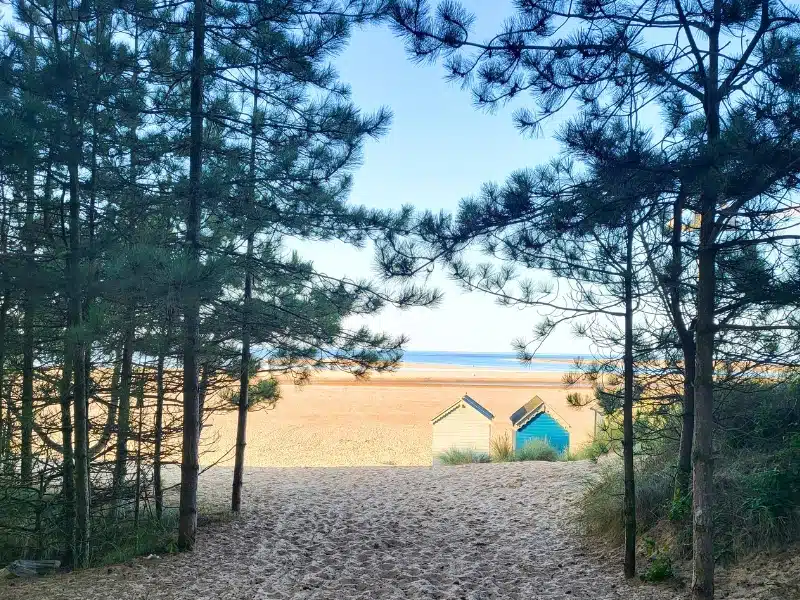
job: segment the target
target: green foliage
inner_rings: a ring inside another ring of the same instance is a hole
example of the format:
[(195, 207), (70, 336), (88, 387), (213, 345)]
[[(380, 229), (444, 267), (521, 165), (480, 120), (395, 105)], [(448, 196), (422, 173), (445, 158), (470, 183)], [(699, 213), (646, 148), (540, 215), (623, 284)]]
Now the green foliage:
[(488, 454), (470, 449), (464, 449), (452, 448), (438, 455), (438, 458), (443, 464), (452, 466), (475, 463), (488, 463), (492, 461)]
[[(786, 384), (768, 387), (749, 385), (728, 391), (721, 402), (716, 433), (719, 445), (714, 478), (714, 501), (715, 555), (719, 561), (734, 561), (754, 551), (782, 546), (800, 538), (800, 435), (795, 432), (800, 412), (797, 386)], [(679, 498), (674, 497), (674, 478), (677, 450), (675, 443), (661, 441), (661, 454), (640, 457), (636, 466), (636, 498), (638, 529), (656, 540), (670, 532), (672, 554), (681, 557), (689, 549), (691, 537), (691, 496)], [(621, 462), (606, 466), (596, 481), (588, 487), (579, 505), (583, 529), (591, 537), (617, 544), (623, 541), (622, 502), (623, 481)]]
[[(621, 544), (624, 539), (624, 529), (622, 503), (624, 486), (621, 462), (605, 466), (597, 480), (590, 485), (579, 502), (580, 521), (583, 529), (589, 536), (614, 544)], [(673, 480), (670, 472), (659, 469), (660, 460), (637, 464), (636, 481), (636, 501), (637, 523), (641, 531), (646, 531), (655, 526), (665, 513), (672, 494)]]
[(570, 460), (589, 460), (596, 462), (599, 457), (605, 455), (610, 451), (610, 447), (608, 443), (599, 439), (595, 439), (581, 447), (574, 453), (570, 453)]
[[(203, 62), (215, 67), (202, 72), (202, 107), (191, 97), (191, 67), (199, 30), (184, 5), (99, 3), (77, 20), (68, 16), (77, 5), (29, 0), (23, 10), (9, 11), (0, 41), (4, 51), (0, 82), (0, 206), (0, 397), (0, 473), (17, 473), (16, 481), (0, 482), (0, 556), (40, 558), (63, 554), (71, 567), (160, 545), (163, 535), (142, 516), (137, 529), (128, 528), (126, 510), (142, 497), (163, 499), (160, 465), (180, 461), (183, 432), (198, 432), (181, 423), (182, 362), (196, 363), (201, 420), (239, 400), (226, 393), (243, 369), (250, 374), (248, 408), (271, 408), (280, 397), (277, 381), (259, 374), (291, 375), (297, 383), (317, 369), (340, 369), (360, 376), (397, 367), (405, 338), (345, 324), (352, 316), (360, 320), (391, 304), (433, 303), (437, 295), (414, 285), (388, 286), (355, 273), (330, 276), (285, 247), (284, 240), (333, 240), (361, 246), (373, 232), (387, 230), (404, 221), (404, 210), (389, 214), (350, 205), (349, 194), (365, 140), (381, 137), (392, 118), (388, 111), (361, 112), (331, 64), (347, 43), (352, 26), (379, 18), (373, 0), (267, 2), (269, 18), (252, 8), (224, 1), (207, 4)], [(74, 430), (73, 449), (61, 442), (62, 417)], [(216, 117), (202, 119), (202, 135), (189, 123), (193, 111)], [(100, 514), (113, 512), (112, 528)], [(89, 448), (87, 461), (73, 451)], [(89, 417), (69, 407), (88, 407)], [(62, 465), (78, 466), (73, 477)], [(220, 26), (231, 35), (214, 35)]]
[(655, 540), (651, 538), (645, 538), (644, 542), (645, 548), (645, 552), (648, 557), (648, 562), (646, 570), (641, 576), (642, 580), (652, 583), (657, 583), (672, 578), (674, 574), (673, 570), (672, 561), (668, 548), (659, 548)]
[(674, 522), (678, 522), (685, 521), (690, 516), (692, 508), (692, 495), (685, 495), (683, 496), (675, 496), (670, 504), (669, 519)]
[(535, 439), (527, 442), (514, 453), (514, 461), (541, 461), (554, 462), (559, 460), (560, 456), (559, 452), (546, 440)]
[[(274, 408), (281, 396), (279, 383), (276, 378), (271, 378), (262, 379), (251, 385), (248, 390), (248, 409), (261, 408), (269, 409)], [(230, 395), (230, 403), (234, 406), (238, 406), (240, 395), (238, 391)]]
[(177, 532), (178, 515), (176, 510), (165, 511), (160, 522), (148, 512), (143, 513), (142, 518), (136, 527), (131, 514), (124, 515), (122, 519), (113, 521), (103, 518), (95, 519), (92, 524), (92, 552), (90, 565), (97, 566), (120, 563), (139, 556), (171, 554), (177, 551)]
[[(60, 495), (44, 494), (34, 489), (22, 487), (6, 479), (0, 479), (0, 565), (19, 559), (62, 559), (64, 544), (64, 532), (62, 528), (63, 503)], [(166, 510), (159, 522), (151, 510), (143, 509), (137, 524), (131, 510), (119, 511), (112, 520), (102, 511), (93, 512), (90, 525), (92, 546), (89, 564), (93, 566), (120, 563), (140, 555), (161, 554), (175, 551), (176, 531), (178, 516), (176, 510)]]
[(507, 432), (492, 439), (491, 444), (491, 458), (493, 462), (510, 462), (514, 460), (514, 452), (512, 438), (510, 434)]

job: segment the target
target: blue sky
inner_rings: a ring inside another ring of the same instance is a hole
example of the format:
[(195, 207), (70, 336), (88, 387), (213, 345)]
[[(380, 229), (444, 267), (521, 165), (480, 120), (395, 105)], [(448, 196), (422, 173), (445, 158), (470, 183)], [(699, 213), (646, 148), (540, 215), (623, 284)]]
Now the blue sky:
[[(469, 92), (445, 80), (441, 65), (415, 64), (407, 59), (402, 42), (382, 27), (356, 31), (350, 44), (336, 63), (343, 81), (351, 85), (355, 103), (368, 112), (386, 105), (394, 114), (393, 126), (383, 139), (366, 145), (362, 167), (356, 172), (351, 202), (388, 210), (408, 203), (423, 209), (455, 210), (461, 198), (477, 193), (483, 183), (503, 181), (513, 170), (543, 163), (560, 151), (551, 134), (558, 126), (554, 121), (535, 139), (525, 138), (514, 128), (511, 106), (489, 115), (474, 108)], [(501, 307), (484, 294), (468, 293), (443, 277), (435, 274), (432, 282), (445, 292), (444, 302), (436, 309), (386, 310), (367, 322), (374, 328), (411, 337), (408, 347), (415, 350), (481, 351), (510, 351), (512, 338), (527, 336), (538, 319), (536, 311)], [(302, 256), (313, 260), (319, 270), (335, 275), (363, 276), (374, 271), (374, 257), (370, 249), (358, 250), (339, 244), (315, 244), (302, 246)], [(496, 31), (512, 3), (474, 1), (465, 3), (478, 14), (481, 31)], [(567, 329), (554, 335), (540, 351), (546, 353), (586, 352), (585, 342), (573, 339)]]

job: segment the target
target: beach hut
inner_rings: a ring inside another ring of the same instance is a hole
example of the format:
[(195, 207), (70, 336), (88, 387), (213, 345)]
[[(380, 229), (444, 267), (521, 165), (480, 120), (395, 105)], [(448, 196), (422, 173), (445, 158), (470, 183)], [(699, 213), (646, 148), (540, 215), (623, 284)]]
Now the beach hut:
[(465, 450), (470, 449), (480, 452), (490, 452), (491, 426), (494, 415), (467, 394), (443, 411), (431, 420), (433, 431), (433, 450), (434, 456), (453, 448)]
[(510, 418), (513, 428), (514, 448), (519, 449), (531, 440), (538, 439), (546, 440), (559, 452), (563, 452), (569, 448), (569, 425), (543, 402), (539, 396), (535, 396), (512, 414)]

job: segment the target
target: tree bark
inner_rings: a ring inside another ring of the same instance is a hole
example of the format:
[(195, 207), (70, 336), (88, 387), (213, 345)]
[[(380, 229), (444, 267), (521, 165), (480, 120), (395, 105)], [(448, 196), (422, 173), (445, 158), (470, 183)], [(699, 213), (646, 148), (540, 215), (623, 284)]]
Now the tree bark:
[(713, 248), (712, 230), (715, 216), (715, 201), (710, 198), (702, 198), (703, 207), (698, 264), (699, 272), (697, 306), (697, 345), (695, 389), (694, 433), (692, 459), (693, 489), (693, 562), (692, 595), (695, 600), (712, 600), (714, 595), (713, 521), (713, 419), (714, 323), (713, 318), (715, 302), (715, 252)]
[(675, 500), (680, 501), (689, 496), (692, 471), (692, 457), (694, 426), (695, 400), (696, 354), (694, 339), (690, 338), (683, 344), (684, 370), (682, 417), (682, 423), (678, 462), (675, 489)]
[(89, 489), (88, 456), (88, 410), (86, 390), (85, 357), (81, 328), (82, 324), (82, 283), (80, 269), (81, 254), (80, 241), (80, 209), (78, 169), (80, 147), (78, 140), (78, 132), (73, 128), (73, 138), (68, 167), (70, 184), (69, 221), (70, 250), (68, 259), (69, 263), (69, 305), (70, 336), (74, 337), (74, 385), (73, 389), (75, 430), (76, 545), (75, 564), (78, 568), (88, 566), (89, 550)]
[[(35, 193), (35, 154), (34, 125), (33, 120), (29, 119), (28, 127), (29, 133), (27, 141), (28, 147), (28, 162), (26, 172), (26, 199), (24, 228), (26, 273), (25, 274), (25, 291), (23, 311), (23, 348), (21, 418), (21, 478), (27, 485), (32, 482), (33, 451), (32, 446), (33, 435), (34, 404), (34, 324), (35, 302), (34, 297), (35, 245), (36, 237), (34, 233)], [(28, 65), (32, 76), (35, 69), (35, 50), (31, 49)], [(32, 24), (29, 30), (29, 43), (34, 44), (34, 32)]]
[(251, 133), (249, 163), (249, 179), (248, 210), (246, 215), (247, 231), (247, 244), (245, 260), (245, 273), (242, 324), (242, 344), (240, 374), (240, 387), (238, 409), (237, 431), (235, 461), (232, 490), (231, 509), (235, 512), (239, 512), (241, 508), (241, 497), (243, 482), (244, 459), (245, 455), (247, 418), (249, 405), (250, 327), (251, 302), (252, 294), (252, 259), (254, 251), (254, 233), (249, 212), (253, 209), (255, 201), (255, 166), (258, 100), (259, 95), (258, 84), (258, 67), (254, 70), (253, 101), (253, 111), (251, 119)]
[(64, 518), (65, 550), (63, 558), (64, 565), (73, 565), (75, 554), (75, 489), (73, 443), (73, 428), (71, 410), (72, 403), (71, 394), (72, 363), (73, 351), (69, 333), (67, 333), (65, 341), (66, 348), (64, 356), (64, 362), (59, 393), (60, 398), (62, 445), (63, 462), (62, 467), (62, 489), (64, 505)]
[[(4, 465), (6, 460), (10, 460), (10, 445), (6, 432), (9, 424), (13, 424), (12, 413), (10, 409), (5, 412), (5, 359), (7, 324), (7, 318), (11, 294), (5, 275), (2, 275), (0, 281), (0, 292), (3, 298), (0, 304), (0, 465)], [(8, 249), (8, 233), (9, 219), (7, 202), (4, 190), (0, 189), (0, 200), (2, 213), (0, 215), (0, 254), (5, 257)]]
[[(23, 482), (31, 483), (32, 479), (33, 456), (32, 447), (34, 410), (33, 403), (34, 353), (34, 303), (32, 297), (33, 293), (29, 286), (26, 292), (23, 311), (23, 354), (22, 377), (21, 412), (21, 477)], [(27, 271), (26, 278), (31, 276), (31, 271)]]
[(153, 478), (154, 487), (155, 505), (157, 519), (160, 521), (163, 515), (163, 492), (161, 466), (162, 443), (163, 433), (164, 387), (164, 377), (165, 357), (169, 344), (169, 340), (171, 336), (171, 322), (167, 324), (166, 334), (166, 338), (161, 345), (159, 352), (157, 363), (156, 384), (157, 389), (156, 394), (155, 428)]
[(140, 510), (142, 463), (142, 440), (143, 418), (143, 407), (144, 401), (143, 392), (137, 395), (137, 401), (138, 421), (136, 443), (136, 462), (135, 485), (134, 516), (134, 534), (137, 540), (137, 552), (138, 550), (138, 533), (140, 518)]
[(116, 516), (121, 502), (121, 495), (127, 473), (128, 447), (130, 428), (130, 406), (133, 370), (134, 324), (134, 312), (129, 308), (127, 312), (123, 345), (119, 397), (117, 442), (116, 446), (114, 471), (112, 487), (113, 491), (113, 505), (112, 516)]
[(718, 97), (719, 37), (722, 18), (722, 1), (714, 0), (714, 24), (709, 33), (709, 61), (705, 100), (708, 158), (710, 166), (705, 175), (700, 198), (701, 220), (698, 259), (695, 396), (695, 414), (693, 448), (693, 549), (692, 594), (693, 600), (712, 600), (714, 596), (713, 516), (713, 465), (714, 349), (715, 337), (714, 324), (716, 273), (715, 225), (718, 196), (717, 148), (720, 135), (720, 101)]
[[(112, 516), (117, 516), (120, 508), (125, 500), (121, 497), (127, 475), (128, 445), (130, 434), (130, 415), (133, 372), (133, 361), (136, 311), (133, 300), (125, 299), (128, 304), (126, 308), (123, 341), (122, 362), (120, 372), (119, 409), (118, 428), (113, 481), (113, 503)], [(136, 226), (132, 213), (137, 201), (137, 155), (138, 147), (137, 140), (139, 113), (135, 107), (130, 123), (131, 133), (129, 177), (127, 199), (130, 204), (123, 213), (123, 220), (131, 233)], [(134, 43), (132, 85), (135, 91), (138, 81), (139, 38), (137, 22), (134, 32)]]
[(189, 551), (194, 548), (197, 526), (197, 491), (199, 471), (199, 447), (200, 417), (198, 387), (199, 320), (200, 306), (198, 274), (200, 258), (200, 245), (199, 241), (202, 193), (201, 187), (203, 131), (203, 116), (202, 112), (204, 44), (205, 38), (205, 0), (194, 0), (193, 29), (193, 44), (191, 72), (190, 110), (191, 116), (189, 177), (189, 193), (186, 220), (186, 247), (191, 271), (191, 285), (184, 292), (184, 322), (185, 332), (183, 354), (183, 426), (178, 548)]
[(684, 371), (682, 413), (682, 423), (679, 452), (674, 494), (674, 500), (679, 502), (688, 497), (691, 477), (692, 443), (694, 431), (694, 386), (696, 353), (694, 335), (694, 331), (687, 328), (682, 310), (681, 301), (680, 279), (683, 271), (682, 218), (685, 201), (685, 193), (682, 188), (677, 195), (673, 204), (673, 227), (670, 244), (672, 253), (669, 277), (669, 307), (674, 325), (680, 342), (684, 360)]
[(634, 465), (633, 400), (633, 385), (634, 381), (633, 362), (633, 266), (632, 261), (634, 229), (633, 224), (633, 216), (629, 214), (627, 218), (626, 247), (626, 266), (624, 280), (625, 321), (624, 360), (623, 436), (624, 486), (623, 510), (625, 537), (624, 573), (626, 578), (633, 578), (636, 573), (636, 509)]

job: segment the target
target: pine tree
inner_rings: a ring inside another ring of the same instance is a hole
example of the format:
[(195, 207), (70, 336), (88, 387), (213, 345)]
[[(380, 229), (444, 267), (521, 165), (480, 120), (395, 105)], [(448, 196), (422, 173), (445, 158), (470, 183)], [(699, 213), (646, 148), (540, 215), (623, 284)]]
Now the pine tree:
[[(727, 140), (726, 128), (744, 111), (756, 118), (749, 122), (765, 134), (770, 149), (792, 138), (787, 130), (796, 130), (796, 124), (777, 125), (771, 116), (796, 102), (796, 82), (798, 36), (796, 15), (779, 2), (746, 5), (716, 0), (707, 7), (680, 2), (668, 5), (644, 0), (609, 12), (598, 3), (550, 3), (533, 1), (522, 3), (500, 33), (483, 44), (470, 38), (474, 19), (458, 3), (442, 3), (434, 13), (425, 2), (395, 2), (392, 21), (416, 58), (433, 58), (445, 53), (450, 77), (470, 82), (477, 104), (490, 107), (529, 91), (538, 102), (538, 112), (522, 110), (517, 117), (521, 129), (532, 129), (575, 99), (590, 113), (607, 117), (619, 116), (626, 73), (637, 72), (635, 91), (642, 101), (661, 97), (675, 126), (666, 135), (678, 141), (701, 139), (691, 151), (684, 169), (692, 172), (693, 200), (690, 209), (700, 216), (697, 262), (698, 278), (696, 299), (693, 470), (693, 537), (694, 549), (692, 595), (698, 600), (713, 599), (713, 421), (718, 257), (725, 244), (722, 225), (737, 217), (752, 219), (751, 206), (779, 187), (791, 186), (796, 167), (789, 162), (794, 152), (793, 143), (783, 147), (770, 177), (756, 177), (744, 194), (738, 190), (732, 165), (757, 164), (751, 151)], [(775, 244), (774, 235), (767, 234), (747, 244)], [(660, 42), (668, 32), (673, 46), (666, 47)], [(731, 55), (722, 49), (737, 46), (742, 50)], [(783, 210), (774, 202), (768, 212), (776, 214)]]

